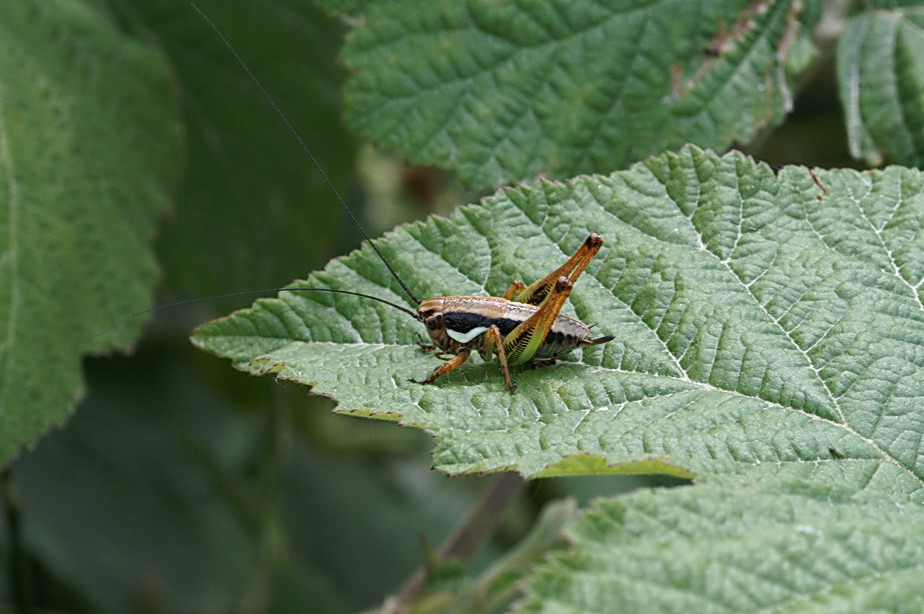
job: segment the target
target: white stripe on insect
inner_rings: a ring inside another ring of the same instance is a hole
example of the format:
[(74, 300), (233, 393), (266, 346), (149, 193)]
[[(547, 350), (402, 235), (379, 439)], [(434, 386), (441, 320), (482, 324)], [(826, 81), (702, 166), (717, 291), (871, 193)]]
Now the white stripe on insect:
[(465, 333), (463, 333), (449, 329), (447, 329), (447, 333), (451, 338), (460, 343), (467, 343), (479, 335), (487, 331), (489, 327), (485, 327), (476, 327)]

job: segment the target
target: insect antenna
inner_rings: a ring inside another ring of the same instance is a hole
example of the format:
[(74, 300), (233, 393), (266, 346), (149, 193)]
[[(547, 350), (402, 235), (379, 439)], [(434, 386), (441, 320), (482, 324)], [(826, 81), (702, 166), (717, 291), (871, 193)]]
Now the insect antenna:
[(191, 3), (192, 7), (215, 32), (248, 76), (254, 83), (293, 136), (303, 151), (311, 161), (342, 207), (359, 229), (361, 233), (409, 298), (418, 306), (421, 302), (398, 275), (391, 265), (378, 248), (347, 204), (325, 171), (286, 115), (219, 28), (195, 3)]
[(416, 320), (420, 320), (420, 315), (405, 307), (376, 296), (348, 290), (314, 287), (287, 287), (285, 288), (273, 288), (258, 290), (242, 291), (206, 297), (201, 297), (182, 300), (145, 309), (123, 317), (95, 335), (98, 337), (116, 328), (123, 323), (146, 314), (153, 313), (165, 309), (196, 303), (236, 297), (283, 292), (294, 292), (305, 291), (326, 292), (351, 295), (370, 299), (387, 305), (406, 313)]

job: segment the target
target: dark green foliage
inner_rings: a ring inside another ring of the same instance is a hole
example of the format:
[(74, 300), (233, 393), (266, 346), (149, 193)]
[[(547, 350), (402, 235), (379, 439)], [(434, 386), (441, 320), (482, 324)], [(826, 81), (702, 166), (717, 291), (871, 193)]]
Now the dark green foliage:
[[(252, 373), (268, 372), (337, 399), (336, 416), (303, 386), (243, 375), (186, 343), (193, 326), (250, 300), (158, 311), (134, 357), (97, 356), (135, 346), (144, 317), (97, 334), (120, 318), (155, 302), (285, 285), (295, 278), (407, 302), (369, 247), (323, 263), (361, 245), (355, 229), (259, 92), (204, 22), (183, 1), (51, 0), (4, 3), (0, 11), (0, 452), (2, 487), (0, 605), (15, 611), (167, 612), (341, 612), (375, 607), (428, 559), (432, 573), (415, 599), (419, 612), (499, 611), (518, 598), (524, 611), (920, 611), (921, 538), (924, 203), (921, 173), (924, 46), (919, 2), (867, 2), (850, 15), (844, 2), (790, 1), (535, 2), (330, 0), (319, 11), (298, 0), (262, 2), (202, 0), (201, 6), (224, 31), (289, 116), (372, 234), (436, 211), (446, 214), (401, 227), (376, 242), (418, 294), (501, 293), (514, 277), (531, 281), (551, 270), (592, 230), (607, 240), (565, 308), (617, 339), (544, 369), (515, 371), (519, 392), (506, 392), (496, 364), (473, 360), (432, 387), (407, 384), (437, 364), (413, 345), (420, 325), (386, 306), (341, 296), (286, 293), (199, 329), (194, 341)], [(432, 561), (439, 544), (465, 515), (488, 480), (431, 472), (430, 463), (451, 474), (514, 469), (533, 478), (475, 564)], [(526, 180), (479, 201), (437, 170), (411, 169), (352, 140), (343, 125), (412, 161), (447, 169), (476, 191)], [(816, 169), (860, 163), (905, 165), (874, 171)], [(435, 438), (432, 459), (422, 429)]]

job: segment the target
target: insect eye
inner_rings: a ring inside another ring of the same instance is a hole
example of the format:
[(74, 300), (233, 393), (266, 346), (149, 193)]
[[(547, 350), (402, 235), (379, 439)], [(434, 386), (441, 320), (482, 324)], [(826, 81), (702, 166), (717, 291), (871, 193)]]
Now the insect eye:
[(425, 322), (428, 329), (437, 329), (441, 327), (443, 322), (443, 318), (442, 314), (436, 313), (435, 314), (431, 313), (430, 315), (426, 316)]

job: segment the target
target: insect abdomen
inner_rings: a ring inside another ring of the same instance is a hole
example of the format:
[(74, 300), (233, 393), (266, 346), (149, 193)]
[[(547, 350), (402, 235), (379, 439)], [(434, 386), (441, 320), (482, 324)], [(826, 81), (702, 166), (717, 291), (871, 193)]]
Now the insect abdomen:
[(551, 328), (545, 340), (536, 353), (535, 358), (551, 358), (557, 356), (577, 347), (588, 343), (591, 339), (587, 325), (566, 315), (559, 314), (555, 319)]

